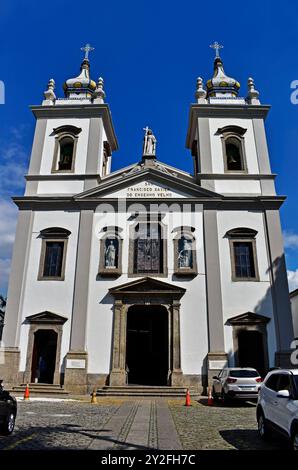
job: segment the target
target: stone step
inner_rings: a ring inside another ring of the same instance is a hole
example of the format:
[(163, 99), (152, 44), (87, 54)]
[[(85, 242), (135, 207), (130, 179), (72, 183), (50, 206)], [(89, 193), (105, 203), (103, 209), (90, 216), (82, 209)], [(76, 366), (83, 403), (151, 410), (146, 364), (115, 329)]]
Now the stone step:
[[(186, 394), (187, 388), (183, 387), (152, 386), (105, 386), (96, 390), (96, 396), (128, 396), (158, 397), (179, 397), (184, 398)], [(200, 396), (198, 390), (190, 389), (191, 396)]]
[[(52, 384), (39, 384), (33, 383), (31, 384), (27, 384), (29, 385), (29, 389), (30, 395), (35, 395), (33, 396), (41, 395), (62, 396), (66, 396), (70, 394), (64, 390), (60, 385)], [(21, 384), (21, 385), (13, 387), (11, 391), (13, 393), (19, 393), (23, 394), (25, 392), (26, 384)]]

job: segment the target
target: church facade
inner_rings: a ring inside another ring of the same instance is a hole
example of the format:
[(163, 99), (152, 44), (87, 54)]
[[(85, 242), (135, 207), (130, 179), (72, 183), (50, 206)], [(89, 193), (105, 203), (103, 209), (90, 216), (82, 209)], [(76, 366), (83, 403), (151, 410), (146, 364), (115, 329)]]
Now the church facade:
[(190, 174), (157, 160), (157, 144), (153, 131), (146, 127), (141, 161), (120, 170), (111, 172), (112, 153), (117, 150), (118, 144), (101, 77), (96, 84), (90, 77), (88, 47), (78, 76), (64, 83), (65, 98), (56, 98), (54, 81), (50, 79), (43, 104), (31, 108), (37, 122), (24, 196), (13, 198), (19, 210), (3, 336), (0, 375), (8, 385), (32, 382), (62, 384), (69, 392), (84, 393), (102, 385), (120, 386), (132, 384), (202, 388), (224, 365), (256, 367), (263, 375), (273, 365), (288, 365), (293, 328), (280, 223), (279, 210), (285, 198), (276, 194), (267, 147), (264, 123), (270, 106), (261, 104), (252, 79), (248, 80), (247, 98), (239, 97), (239, 83), (226, 75), (217, 49), (213, 77), (204, 85), (202, 79), (197, 79), (196, 102), (190, 106), (186, 145), (193, 159), (194, 171)]

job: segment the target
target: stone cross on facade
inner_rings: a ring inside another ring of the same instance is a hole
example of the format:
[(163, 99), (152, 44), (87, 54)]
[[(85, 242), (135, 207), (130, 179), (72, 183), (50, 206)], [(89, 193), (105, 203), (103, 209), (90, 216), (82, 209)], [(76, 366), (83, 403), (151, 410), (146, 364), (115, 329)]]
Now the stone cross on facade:
[(217, 57), (219, 57), (219, 50), (223, 48), (224, 46), (219, 44), (216, 40), (214, 43), (209, 46), (211, 48), (215, 50), (216, 56)]
[(89, 59), (89, 52), (93, 51), (95, 48), (91, 46), (91, 45), (87, 43), (84, 47), (81, 48), (81, 50), (85, 52), (85, 55), (84, 59)]

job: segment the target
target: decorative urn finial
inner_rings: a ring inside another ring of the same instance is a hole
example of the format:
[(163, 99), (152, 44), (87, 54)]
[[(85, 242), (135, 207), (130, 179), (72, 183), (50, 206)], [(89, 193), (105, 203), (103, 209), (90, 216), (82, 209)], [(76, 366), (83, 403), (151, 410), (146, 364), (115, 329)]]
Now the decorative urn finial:
[(201, 77), (198, 77), (197, 80), (197, 84), (196, 88), (195, 97), (196, 98), (198, 103), (204, 103), (208, 102), (206, 100), (207, 93), (205, 89), (203, 87), (203, 81)]
[(99, 77), (97, 82), (97, 86), (95, 90), (93, 95), (94, 97), (94, 102), (103, 103), (106, 96), (104, 89), (104, 81), (102, 77)]
[(251, 78), (248, 78), (248, 89), (247, 102), (248, 100), (249, 104), (256, 105), (260, 104), (259, 97), (259, 91), (255, 89), (255, 86), (253, 78), (249, 77)]
[(47, 90), (44, 91), (44, 95), (45, 99), (47, 102), (46, 104), (54, 104), (55, 100), (56, 100), (56, 96), (54, 92), (55, 87), (55, 83), (54, 79), (50, 79), (47, 86)]

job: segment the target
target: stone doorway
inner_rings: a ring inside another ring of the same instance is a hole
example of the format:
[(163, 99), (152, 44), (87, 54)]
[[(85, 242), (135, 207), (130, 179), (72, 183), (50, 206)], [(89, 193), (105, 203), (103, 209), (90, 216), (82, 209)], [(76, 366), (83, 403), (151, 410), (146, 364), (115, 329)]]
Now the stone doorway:
[(253, 367), (259, 372), (262, 377), (265, 373), (265, 365), (264, 350), (262, 333), (258, 331), (251, 331), (243, 330), (238, 332), (238, 363), (239, 367)]
[(57, 342), (58, 334), (52, 330), (43, 329), (37, 330), (34, 334), (34, 341), (32, 358), (31, 377), (31, 382), (40, 383), (44, 383), (53, 384), (57, 351)]
[(268, 356), (267, 333), (267, 325), (270, 320), (270, 318), (252, 312), (248, 312), (236, 316), (228, 320), (227, 324), (232, 326), (233, 328), (234, 358), (236, 367), (252, 367), (257, 369), (261, 376), (265, 376), (268, 370), (269, 363)]
[(26, 317), (25, 323), (29, 324), (27, 355), (26, 362), (26, 367), (23, 378), (23, 382), (27, 383), (32, 382), (59, 384), (63, 383), (60, 371), (60, 361), (63, 326), (68, 319), (55, 313), (47, 311), (42, 312)]
[[(139, 312), (151, 312), (151, 322), (152, 320), (153, 311), (158, 311), (158, 314), (167, 316), (168, 333), (167, 340), (164, 339), (165, 347), (162, 351), (162, 358), (166, 357), (164, 352), (168, 341), (168, 363), (167, 380), (164, 379), (165, 375), (164, 371), (166, 367), (165, 362), (162, 362), (161, 373), (160, 377), (151, 371), (151, 365), (148, 373), (146, 372), (150, 362), (148, 350), (146, 353), (146, 366), (139, 364), (135, 364), (135, 368), (138, 372), (137, 376), (134, 380), (148, 380), (149, 375), (153, 381), (161, 381), (167, 385), (180, 387), (184, 385), (184, 378), (181, 367), (180, 314), (180, 300), (186, 289), (152, 278), (147, 277), (138, 279), (128, 283), (110, 289), (109, 292), (114, 298), (113, 330), (112, 343), (111, 369), (109, 379), (109, 386), (120, 386), (127, 385), (127, 379), (132, 380), (131, 374), (128, 378), (126, 365), (127, 357), (126, 352), (128, 335), (127, 328), (128, 313), (130, 309), (140, 309)], [(166, 328), (166, 320), (161, 320), (164, 321), (163, 332)], [(151, 332), (150, 327), (147, 334), (149, 339)], [(144, 374), (140, 373), (141, 367), (144, 367)], [(132, 326), (136, 326), (133, 319)], [(135, 354), (139, 354), (134, 347)], [(160, 334), (165, 338), (165, 333)], [(133, 355), (129, 352), (130, 357)], [(156, 333), (156, 326), (154, 330)]]
[(135, 305), (128, 308), (127, 317), (126, 358), (127, 383), (136, 385), (167, 386), (168, 384), (169, 358), (168, 339), (169, 335), (168, 316), (168, 311), (163, 305), (143, 306)]

